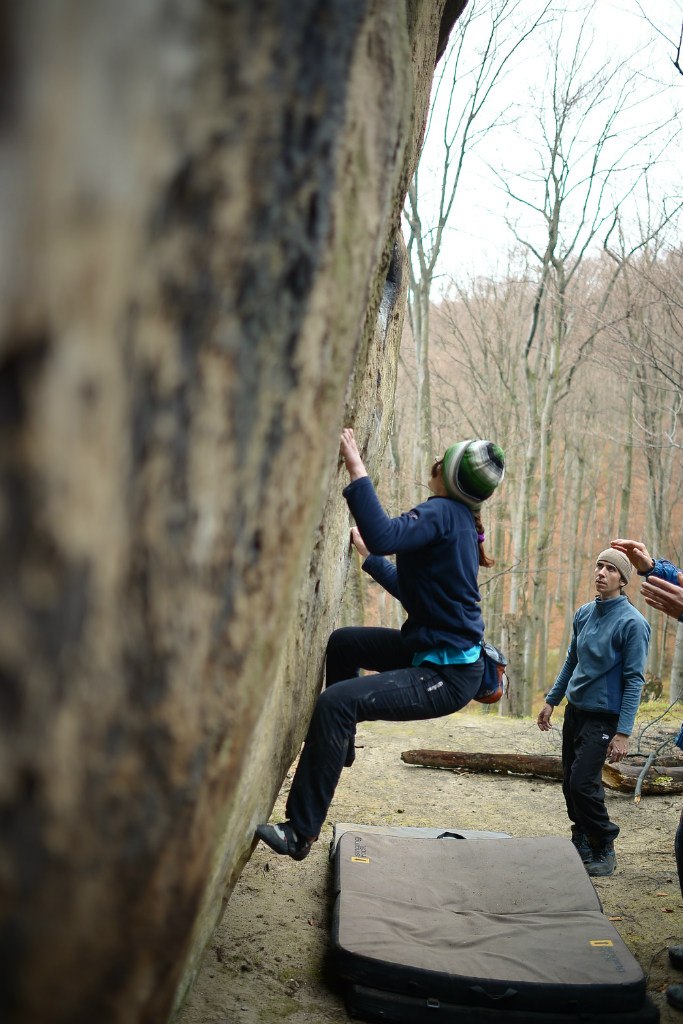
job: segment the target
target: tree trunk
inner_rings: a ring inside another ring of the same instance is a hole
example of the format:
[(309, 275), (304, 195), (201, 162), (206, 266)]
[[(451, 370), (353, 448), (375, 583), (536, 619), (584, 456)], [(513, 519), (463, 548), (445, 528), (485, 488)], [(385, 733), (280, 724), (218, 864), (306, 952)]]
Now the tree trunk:
[(619, 522), (617, 536), (622, 537), (630, 536), (628, 529), (631, 500), (631, 489), (633, 466), (633, 449), (631, 428), (633, 423), (633, 407), (634, 391), (633, 376), (630, 374), (626, 402), (626, 420), (629, 431), (629, 437), (624, 447), (624, 460), (623, 464)]
[(520, 718), (523, 714), (523, 687), (520, 672), (523, 661), (521, 646), (521, 639), (523, 635), (518, 616), (512, 614), (504, 615), (501, 631), (502, 642), (501, 646), (508, 659), (508, 664), (506, 670), (509, 682), (508, 693), (499, 703), (501, 715), (507, 715)]
[[(571, 542), (568, 546), (568, 569), (565, 586), (564, 628), (559, 650), (559, 666), (563, 664), (572, 637), (573, 621), (576, 609), (578, 588), (583, 557), (579, 540), (585, 533), (587, 523), (581, 521), (581, 512), (587, 502), (585, 495), (584, 481), (586, 468), (585, 454), (577, 449), (573, 454), (576, 459), (576, 467), (573, 472), (574, 484), (571, 490), (571, 499), (564, 511), (573, 525), (570, 532)], [(587, 509), (584, 515), (588, 515)]]
[(429, 469), (434, 457), (432, 435), (430, 366), (429, 357), (429, 318), (431, 277), (418, 281), (411, 280), (409, 291), (409, 313), (415, 349), (416, 371), (416, 397), (415, 420), (416, 431), (413, 452), (413, 468), (415, 480), (426, 481)]
[[(505, 584), (505, 577), (501, 576), (495, 580), (485, 588), (484, 603), (485, 630), (487, 637), (491, 638), (493, 643), (503, 645), (501, 624), (504, 604)], [(496, 568), (492, 571), (495, 573), (498, 566), (504, 563), (505, 558), (504, 543), (504, 532), (497, 522), (493, 531), (493, 541), (492, 550)]]
[(536, 541), (534, 554), (535, 572), (533, 578), (531, 624), (527, 670), (528, 681), (526, 711), (530, 712), (532, 692), (538, 687), (539, 675), (545, 677), (547, 649), (547, 617), (548, 561), (554, 515), (554, 499), (556, 490), (553, 485), (554, 451), (553, 447), (554, 421), (559, 376), (560, 350), (565, 331), (564, 319), (565, 315), (564, 298), (560, 291), (551, 312), (554, 320), (548, 373), (544, 386), (543, 404), (540, 421), (540, 443), (538, 455), (538, 467), (540, 483), (536, 506)]

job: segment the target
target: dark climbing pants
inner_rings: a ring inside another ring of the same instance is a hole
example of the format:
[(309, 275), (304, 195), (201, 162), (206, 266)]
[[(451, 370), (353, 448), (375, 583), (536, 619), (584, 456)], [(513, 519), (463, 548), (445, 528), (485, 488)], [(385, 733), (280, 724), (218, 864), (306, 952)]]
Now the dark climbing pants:
[(619, 827), (610, 820), (605, 804), (605, 796), (602, 781), (602, 770), (609, 744), (615, 733), (618, 721), (617, 715), (583, 711), (569, 704), (565, 708), (562, 739), (563, 790), (569, 817), (579, 831), (583, 832), (595, 848), (613, 841), (619, 833)]
[[(399, 721), (422, 720), (448, 715), (461, 709), (472, 700), (481, 683), (483, 672), (483, 659), (471, 664), (443, 666), (431, 665), (411, 667), (412, 653), (406, 646), (399, 630), (365, 627), (350, 627), (334, 631), (328, 643), (326, 658), (326, 687), (318, 698), (289, 794), (286, 812), (298, 833), (305, 836), (317, 836), (325, 819), (344, 765), (352, 762), (356, 723), (366, 721)], [(359, 676), (360, 669), (370, 670), (376, 674)]]

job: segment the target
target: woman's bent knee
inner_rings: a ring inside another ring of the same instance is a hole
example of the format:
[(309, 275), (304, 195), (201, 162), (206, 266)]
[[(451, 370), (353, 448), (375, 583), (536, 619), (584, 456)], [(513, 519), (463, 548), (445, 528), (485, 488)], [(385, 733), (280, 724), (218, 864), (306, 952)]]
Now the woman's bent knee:
[(354, 703), (344, 696), (340, 696), (338, 686), (332, 686), (321, 693), (317, 700), (314, 715), (314, 720), (321, 724), (342, 723), (355, 723)]
[(356, 627), (340, 627), (332, 632), (328, 638), (327, 647), (327, 651), (334, 650), (347, 645), (348, 641), (356, 631)]

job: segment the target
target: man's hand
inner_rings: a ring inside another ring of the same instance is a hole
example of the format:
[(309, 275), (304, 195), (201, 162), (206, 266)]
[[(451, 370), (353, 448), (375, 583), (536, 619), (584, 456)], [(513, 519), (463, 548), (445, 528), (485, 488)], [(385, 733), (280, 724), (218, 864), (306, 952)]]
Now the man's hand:
[(648, 551), (644, 543), (630, 539), (613, 539), (610, 546), (627, 556), (638, 572), (644, 573), (651, 570), (655, 561)]
[(683, 614), (683, 573), (678, 572), (678, 585), (673, 584), (652, 575), (642, 584), (641, 591), (647, 604), (656, 609), (661, 611), (678, 620)]
[(370, 553), (357, 527), (351, 527), (350, 538), (351, 542), (355, 547), (363, 558), (367, 557)]
[(553, 728), (550, 719), (554, 709), (552, 705), (545, 703), (542, 708), (537, 718), (537, 725), (541, 731), (548, 731)]
[(612, 763), (620, 761), (628, 754), (629, 746), (629, 737), (623, 734), (616, 733), (610, 742), (607, 749), (607, 759)]
[(343, 428), (340, 439), (340, 453), (345, 463), (351, 481), (367, 476), (367, 472), (364, 466), (353, 432), (352, 428)]

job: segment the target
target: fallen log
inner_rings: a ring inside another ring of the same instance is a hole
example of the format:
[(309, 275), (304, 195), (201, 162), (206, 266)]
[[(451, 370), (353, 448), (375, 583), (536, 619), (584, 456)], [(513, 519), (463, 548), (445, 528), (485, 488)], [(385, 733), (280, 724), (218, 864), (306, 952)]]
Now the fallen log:
[(406, 763), (446, 769), (463, 769), (471, 771), (492, 772), (505, 772), (524, 775), (535, 775), (552, 779), (562, 779), (562, 765), (560, 756), (548, 755), (531, 755), (500, 753), (480, 753), (457, 751), (423, 750), (411, 750), (401, 753), (401, 759)]
[[(493, 753), (429, 750), (409, 750), (402, 753), (401, 758), (405, 763), (444, 769), (477, 772), (502, 772), (510, 774), (527, 775), (553, 780), (562, 780), (562, 758), (552, 755), (531, 755), (511, 753)], [(647, 771), (640, 790), (644, 794), (668, 794), (683, 793), (683, 767), (661, 766), (654, 764)], [(610, 789), (623, 792), (634, 792), (643, 767), (626, 763), (612, 764), (606, 763), (603, 768), (602, 777), (604, 785)]]
[[(683, 758), (680, 756), (670, 756), (669, 755), (656, 757), (656, 763), (658, 767), (674, 767), (680, 769), (683, 773)], [(642, 766), (646, 760), (646, 756), (642, 754), (633, 754), (628, 756), (628, 764), (639, 764)]]
[[(683, 767), (679, 766), (668, 766), (656, 759), (648, 769), (649, 776), (653, 774), (671, 777), (673, 780), (683, 782)], [(630, 761), (623, 761), (618, 764), (608, 765), (611, 768), (617, 768), (623, 775), (637, 779), (645, 765), (645, 761), (641, 764), (633, 763)]]

